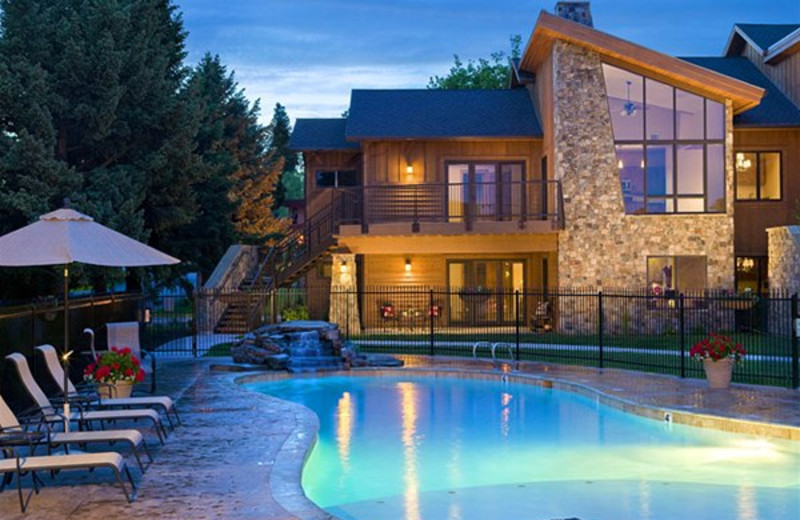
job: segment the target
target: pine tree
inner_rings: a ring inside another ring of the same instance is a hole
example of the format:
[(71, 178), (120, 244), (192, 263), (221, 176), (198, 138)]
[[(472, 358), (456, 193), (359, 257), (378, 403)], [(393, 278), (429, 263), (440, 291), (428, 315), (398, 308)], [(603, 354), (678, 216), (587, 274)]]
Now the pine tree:
[(294, 174), (297, 168), (299, 155), (295, 152), (289, 149), (289, 144), (291, 133), (291, 124), (285, 108), (280, 103), (276, 103), (273, 113), (273, 117), (270, 124), (271, 135), (270, 144), (270, 149), (276, 158), (283, 158), (283, 166), (281, 170), (280, 178), (276, 186), (273, 203), (273, 210), (281, 206), (286, 198), (286, 186), (285, 188), (286, 177)]
[(71, 195), (77, 209), (88, 212), (102, 223), (171, 253), (176, 230), (195, 219), (198, 209), (193, 188), (198, 181), (198, 158), (193, 149), (198, 120), (188, 99), (179, 92), (187, 71), (183, 67), (185, 34), (180, 16), (169, 0), (0, 0), (2, 27), (0, 38), (0, 170), (3, 225), (16, 226), (22, 221), (60, 206), (64, 196)]

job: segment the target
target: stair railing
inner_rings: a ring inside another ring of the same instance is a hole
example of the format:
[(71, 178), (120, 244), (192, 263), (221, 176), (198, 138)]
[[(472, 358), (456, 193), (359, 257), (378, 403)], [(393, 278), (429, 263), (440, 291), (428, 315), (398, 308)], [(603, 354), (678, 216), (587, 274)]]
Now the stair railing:
[(334, 189), (329, 203), (311, 216), (304, 222), (302, 228), (292, 230), (267, 252), (250, 284), (250, 289), (260, 285), (268, 289), (279, 287), (284, 281), (316, 259), (335, 243), (335, 235), (339, 230), (339, 226), (344, 223), (360, 223), (360, 197), (357, 191), (342, 189)]

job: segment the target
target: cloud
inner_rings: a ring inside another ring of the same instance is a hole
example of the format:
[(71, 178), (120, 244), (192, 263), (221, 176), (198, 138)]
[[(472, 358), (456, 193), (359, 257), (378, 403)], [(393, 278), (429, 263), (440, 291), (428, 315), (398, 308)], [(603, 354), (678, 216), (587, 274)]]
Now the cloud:
[[(284, 104), (291, 119), (313, 117), (337, 117), (348, 108), (351, 89), (360, 89), (425, 88), (431, 74), (429, 66), (399, 65), (353, 66), (342, 66), (320, 65), (302, 69), (282, 67), (265, 67), (242, 64), (233, 64), (239, 84), (246, 89), (246, 96), (252, 100), (260, 98), (262, 106), (262, 120), (268, 121), (271, 117), (272, 108), (276, 102)], [(437, 68), (446, 70), (449, 64), (441, 63)]]

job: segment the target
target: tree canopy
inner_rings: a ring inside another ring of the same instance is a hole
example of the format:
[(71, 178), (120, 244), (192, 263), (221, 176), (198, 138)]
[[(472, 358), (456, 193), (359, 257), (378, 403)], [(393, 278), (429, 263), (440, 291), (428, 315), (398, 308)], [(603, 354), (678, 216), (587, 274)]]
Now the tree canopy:
[(490, 58), (480, 58), (476, 60), (468, 60), (465, 64), (458, 55), (454, 55), (454, 62), (447, 75), (443, 76), (434, 76), (429, 79), (428, 89), (498, 89), (507, 87), (509, 79), (509, 59), (518, 59), (520, 55), (521, 37), (514, 34), (510, 39), (511, 49), (509, 55), (502, 51), (490, 53)]
[(217, 57), (206, 56), (195, 69), (185, 66), (185, 33), (181, 16), (170, 0), (0, 0), (0, 234), (22, 226), (45, 212), (61, 207), (64, 197), (71, 198), (76, 209), (84, 211), (103, 224), (185, 260), (184, 269), (199, 268), (207, 274), (231, 242), (244, 238), (256, 242), (273, 231), (276, 224), (271, 212), (271, 195), (283, 163), (268, 151), (269, 131), (258, 123), (259, 103), (250, 104)]

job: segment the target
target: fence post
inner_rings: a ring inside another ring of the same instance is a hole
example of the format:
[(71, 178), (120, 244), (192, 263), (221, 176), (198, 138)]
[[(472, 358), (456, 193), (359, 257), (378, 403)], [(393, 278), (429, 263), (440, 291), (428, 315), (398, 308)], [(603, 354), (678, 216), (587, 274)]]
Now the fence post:
[(349, 321), (350, 305), (350, 301), (351, 293), (349, 290), (344, 294), (345, 298), (346, 315), (345, 317), (346, 321), (345, 330), (345, 339), (349, 341), (349, 327), (350, 323)]
[(603, 295), (602, 291), (598, 291), (598, 345), (599, 349), (598, 358), (598, 367), (602, 369), (604, 366), (604, 339), (603, 335), (604, 325), (603, 299)]
[(429, 289), (429, 307), (428, 311), (429, 317), (429, 340), (430, 338), (429, 352), (430, 356), (434, 356), (435, 349), (434, 328), (435, 324), (434, 309), (434, 293), (433, 289)]
[(686, 365), (685, 361), (686, 353), (685, 314), (685, 302), (684, 293), (679, 293), (679, 327), (680, 349), (680, 378), (686, 378)]
[(192, 357), (197, 358), (198, 356), (198, 311), (198, 290), (194, 290), (192, 298)]
[(270, 323), (272, 324), (276, 323), (276, 318), (277, 320), (276, 313), (276, 289), (270, 289)]
[(798, 294), (796, 293), (792, 295), (791, 302), (791, 318), (790, 322), (792, 342), (792, 387), (796, 388), (800, 387), (800, 368), (798, 364), (800, 361), (800, 351), (797, 331), (798, 307)]
[(515, 356), (518, 364), (520, 360), (520, 295), (519, 290), (515, 290), (515, 349)]

